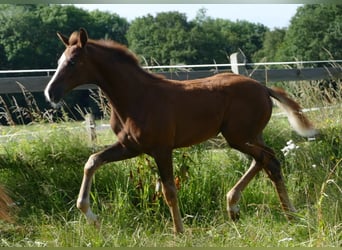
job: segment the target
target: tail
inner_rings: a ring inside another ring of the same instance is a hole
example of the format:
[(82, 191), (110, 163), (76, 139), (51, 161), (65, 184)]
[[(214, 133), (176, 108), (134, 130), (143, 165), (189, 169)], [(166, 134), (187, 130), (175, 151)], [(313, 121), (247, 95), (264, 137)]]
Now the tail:
[(300, 135), (304, 137), (312, 137), (318, 134), (318, 130), (316, 130), (312, 124), (303, 113), (299, 104), (287, 96), (286, 92), (282, 89), (278, 88), (271, 88), (273, 89), (268, 88), (268, 91), (271, 97), (275, 99), (276, 103), (281, 109), (285, 111), (288, 118), (290, 124), (295, 131)]

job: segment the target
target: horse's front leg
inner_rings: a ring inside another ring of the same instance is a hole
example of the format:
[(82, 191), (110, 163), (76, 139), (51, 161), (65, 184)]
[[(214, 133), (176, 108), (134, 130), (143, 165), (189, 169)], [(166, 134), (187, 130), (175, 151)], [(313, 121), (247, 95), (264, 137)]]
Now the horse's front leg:
[(177, 191), (174, 179), (173, 171), (172, 156), (172, 150), (158, 150), (158, 153), (154, 154), (154, 158), (157, 164), (162, 183), (162, 189), (165, 201), (169, 207), (173, 221), (174, 231), (176, 233), (180, 233), (184, 232), (182, 220), (179, 208), (177, 196)]
[(117, 143), (97, 153), (91, 155), (85, 165), (83, 178), (78, 197), (77, 202), (77, 206), (85, 215), (89, 223), (91, 223), (98, 227), (99, 223), (95, 214), (91, 211), (90, 206), (90, 201), (89, 194), (90, 194), (92, 178), (98, 168), (102, 165), (106, 163), (123, 160), (137, 156), (139, 153), (135, 151), (130, 150), (120, 143)]

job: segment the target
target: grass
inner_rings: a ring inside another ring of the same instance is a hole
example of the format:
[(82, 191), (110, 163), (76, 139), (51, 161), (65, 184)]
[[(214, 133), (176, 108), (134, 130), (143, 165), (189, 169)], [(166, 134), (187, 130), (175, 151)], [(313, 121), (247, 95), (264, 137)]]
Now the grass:
[[(179, 201), (185, 227), (185, 233), (175, 237), (172, 232), (172, 224), (169, 211), (160, 194), (155, 188), (158, 177), (154, 160), (145, 155), (129, 160), (108, 164), (98, 170), (94, 179), (91, 196), (93, 211), (99, 214), (102, 222), (99, 231), (89, 225), (75, 206), (83, 171), (83, 166), (89, 155), (101, 145), (107, 144), (115, 139), (109, 131), (100, 131), (96, 145), (91, 145), (82, 123), (66, 122), (0, 128), (2, 134), (30, 132), (30, 137), (19, 137), (3, 142), (0, 148), (0, 182), (9, 190), (9, 194), (16, 203), (12, 210), (15, 223), (11, 224), (0, 221), (0, 247), (79, 246), (105, 247), (122, 246), (184, 246), (223, 247), (236, 246), (271, 247), (304, 246), (329, 247), (342, 245), (342, 213), (341, 209), (342, 185), (341, 179), (342, 151), (342, 109), (339, 99), (329, 104), (332, 108), (317, 112), (309, 112), (308, 115), (321, 130), (321, 135), (312, 142), (293, 134), (285, 117), (273, 117), (265, 131), (265, 141), (275, 150), (282, 165), (289, 193), (298, 212), (295, 221), (288, 222), (281, 210), (276, 193), (270, 181), (262, 172), (253, 180), (243, 193), (240, 204), (241, 212), (241, 219), (235, 223), (229, 220), (226, 211), (225, 195), (245, 171), (250, 163), (249, 159), (237, 152), (228, 148), (220, 137), (193, 147), (175, 150), (174, 157), (175, 173), (180, 179)], [(290, 139), (298, 147), (289, 151), (285, 157), (282, 150)], [(305, 107), (322, 106), (328, 104), (315, 101)]]

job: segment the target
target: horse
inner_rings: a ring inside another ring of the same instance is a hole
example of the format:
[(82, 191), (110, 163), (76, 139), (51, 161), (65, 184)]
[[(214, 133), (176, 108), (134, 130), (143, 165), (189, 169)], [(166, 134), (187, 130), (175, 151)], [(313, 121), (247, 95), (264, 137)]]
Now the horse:
[(270, 119), (273, 105), (272, 99), (276, 100), (278, 104), (286, 113), (293, 128), (302, 136), (311, 137), (317, 134), (317, 130), (302, 112), (299, 104), (289, 97), (282, 89), (270, 88), (250, 78), (232, 73), (223, 73), (200, 79), (180, 81), (166, 79), (158, 75), (147, 72), (141, 67), (135, 54), (126, 47), (112, 40), (94, 40), (89, 38), (87, 32), (83, 27), (66, 37), (57, 31), (57, 36), (65, 46), (65, 50), (59, 60), (57, 69), (44, 90), (47, 101), (56, 106), (67, 93), (81, 84), (97, 84), (103, 91), (107, 97), (111, 106), (110, 126), (117, 138), (114, 144), (90, 156), (84, 167), (84, 173), (76, 205), (85, 215), (89, 222), (99, 226), (98, 217), (91, 210), (89, 196), (93, 175), (103, 164), (132, 158), (145, 153), (155, 159), (161, 180), (163, 197), (170, 210), (174, 233), (183, 233), (184, 229), (178, 202), (173, 170), (172, 152), (175, 148), (186, 147), (205, 141), (221, 133), (231, 147), (253, 158), (252, 165), (227, 194), (227, 211), (233, 221), (239, 219), (240, 213), (238, 204), (242, 192), (251, 180), (259, 171), (264, 170), (274, 185), (279, 197), (281, 205), (287, 218), (291, 219), (296, 211), (289, 198), (280, 165), (273, 150), (264, 143), (262, 133)]

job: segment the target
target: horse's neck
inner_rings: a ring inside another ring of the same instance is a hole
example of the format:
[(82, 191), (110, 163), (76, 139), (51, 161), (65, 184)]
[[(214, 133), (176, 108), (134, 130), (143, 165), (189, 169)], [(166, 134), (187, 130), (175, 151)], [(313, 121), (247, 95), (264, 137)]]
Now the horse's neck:
[(148, 81), (150, 80), (148, 74), (141, 69), (137, 68), (133, 65), (128, 65), (122, 64), (121, 68), (116, 70), (117, 66), (102, 68), (101, 80), (98, 84), (101, 88), (106, 94), (110, 101), (112, 106), (120, 116), (125, 117), (132, 107), (132, 106), (137, 104), (144, 94), (149, 87)]
[(146, 72), (136, 64), (134, 62), (131, 58), (125, 58), (125, 54), (120, 54), (120, 52), (116, 58), (115, 52), (94, 44), (90, 46), (88, 51), (91, 56), (91, 61), (93, 62), (97, 83), (106, 94), (110, 101), (113, 107), (121, 116), (125, 116), (125, 113), (129, 112), (133, 105), (139, 104), (139, 99), (143, 97), (146, 92), (150, 88), (154, 88), (154, 84), (150, 84), (154, 81), (158, 81), (159, 79)]

